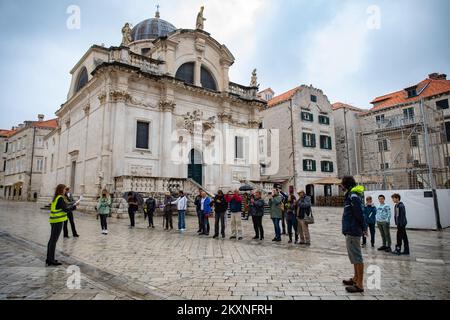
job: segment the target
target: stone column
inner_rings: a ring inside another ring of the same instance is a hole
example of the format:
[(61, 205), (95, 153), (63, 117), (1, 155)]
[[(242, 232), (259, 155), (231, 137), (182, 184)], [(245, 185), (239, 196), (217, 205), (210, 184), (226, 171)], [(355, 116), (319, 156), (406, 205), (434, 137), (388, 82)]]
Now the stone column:
[(201, 71), (202, 59), (200, 56), (195, 63), (194, 70), (194, 85), (200, 87), (202, 86), (201, 81)]
[(171, 101), (161, 101), (159, 105), (160, 106), (160, 110), (163, 114), (162, 131), (160, 134), (160, 142), (162, 145), (162, 153), (160, 159), (160, 167), (161, 177), (165, 177), (167, 178), (172, 176), (172, 170), (173, 166), (171, 156), (171, 150), (172, 144), (171, 140), (172, 134), (172, 128), (173, 112), (175, 107), (175, 103)]
[(228, 155), (234, 151), (228, 149), (228, 144), (232, 145), (229, 140), (228, 133), (230, 126), (230, 122), (232, 118), (230, 114), (228, 108), (226, 108), (226, 111), (219, 114), (220, 125), (221, 129), (222, 137), (222, 148), (223, 152), (222, 157), (223, 165), (221, 166), (221, 170), (220, 175), (221, 179), (220, 183), (222, 188), (223, 186), (229, 187), (232, 183), (232, 178), (231, 165), (227, 159)]

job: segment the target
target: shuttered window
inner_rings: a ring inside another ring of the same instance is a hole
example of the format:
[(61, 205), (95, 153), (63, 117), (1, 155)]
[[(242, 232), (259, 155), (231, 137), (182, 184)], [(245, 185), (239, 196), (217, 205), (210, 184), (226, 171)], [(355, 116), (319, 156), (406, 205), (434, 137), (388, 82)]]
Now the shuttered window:
[(332, 141), (331, 137), (327, 136), (320, 135), (320, 148), (323, 149), (328, 150), (332, 150)]
[(320, 115), (319, 118), (319, 123), (324, 125), (328, 125), (330, 124), (330, 120), (329, 117), (322, 115)]
[(307, 133), (303, 133), (302, 139), (303, 141), (303, 146), (306, 147), (311, 148), (315, 148), (316, 146), (316, 138), (315, 134)]
[(301, 116), (302, 120), (308, 122), (312, 122), (314, 121), (314, 117), (312, 113), (306, 112), (301, 112)]
[(303, 170), (309, 172), (315, 172), (316, 170), (316, 161), (314, 160), (307, 159), (303, 160)]
[(334, 166), (333, 162), (329, 161), (322, 161), (321, 164), (321, 171), (323, 172), (327, 172), (329, 173), (334, 172)]

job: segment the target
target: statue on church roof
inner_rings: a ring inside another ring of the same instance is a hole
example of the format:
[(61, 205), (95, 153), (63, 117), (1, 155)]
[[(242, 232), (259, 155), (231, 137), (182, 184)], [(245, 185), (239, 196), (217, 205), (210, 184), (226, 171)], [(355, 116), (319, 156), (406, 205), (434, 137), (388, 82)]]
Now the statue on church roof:
[(132, 35), (131, 37), (132, 30), (129, 23), (126, 23), (124, 27), (122, 29), (122, 36), (123, 34), (122, 44), (120, 45), (124, 46), (128, 46), (133, 40)]
[(199, 30), (204, 30), (204, 21), (206, 21), (206, 19), (204, 17), (204, 6), (202, 6), (199, 13), (198, 14), (196, 24), (196, 29)]
[(251, 81), (250, 86), (251, 87), (258, 87), (259, 85), (258, 86), (257, 75), (257, 69), (254, 69), (252, 73)]

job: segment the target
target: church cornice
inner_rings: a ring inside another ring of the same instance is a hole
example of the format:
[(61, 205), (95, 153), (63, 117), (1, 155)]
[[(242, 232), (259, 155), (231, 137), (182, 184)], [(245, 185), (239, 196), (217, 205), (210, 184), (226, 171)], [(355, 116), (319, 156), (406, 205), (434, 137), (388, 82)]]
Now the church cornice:
[(191, 92), (218, 99), (227, 99), (229, 102), (244, 103), (262, 110), (266, 106), (266, 102), (258, 99), (247, 98), (228, 92), (222, 92), (214, 91), (193, 85), (184, 83), (184, 82), (168, 75), (160, 75), (143, 71), (138, 67), (115, 61), (116, 62), (103, 63), (94, 70), (92, 74), (94, 76), (102, 73), (109, 69), (114, 69), (129, 73), (134, 73), (141, 77), (147, 78), (162, 83), (175, 86)]

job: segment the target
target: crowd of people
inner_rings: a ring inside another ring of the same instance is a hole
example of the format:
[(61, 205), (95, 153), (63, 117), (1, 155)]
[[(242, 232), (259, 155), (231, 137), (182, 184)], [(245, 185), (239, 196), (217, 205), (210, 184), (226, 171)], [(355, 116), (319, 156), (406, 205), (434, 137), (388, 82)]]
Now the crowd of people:
[[(230, 191), (226, 194), (220, 190), (212, 198), (201, 188), (192, 200), (197, 214), (198, 228), (197, 232), (199, 236), (209, 236), (211, 231), (209, 218), (214, 218), (214, 239), (226, 237), (227, 220), (230, 219), (230, 240), (243, 241), (243, 220), (247, 220), (251, 217), (255, 234), (253, 240), (262, 241), (267, 233), (264, 229), (263, 222), (267, 206), (273, 224), (274, 242), (281, 242), (283, 234), (289, 236), (289, 243), (311, 246), (311, 238), (308, 226), (315, 223), (310, 197), (303, 190), (296, 195), (292, 192), (286, 194), (280, 188), (276, 188), (264, 198), (261, 191), (253, 191), (242, 195), (239, 190)], [(343, 177), (340, 187), (345, 192), (344, 209), (342, 221), (342, 232), (346, 239), (346, 245), (349, 258), (354, 268), (354, 276), (349, 280), (344, 280), (343, 283), (348, 291), (353, 293), (364, 292), (363, 280), (364, 266), (362, 248), (366, 247), (369, 234), (371, 246), (375, 247), (376, 226), (378, 226), (382, 241), (382, 246), (378, 248), (379, 251), (392, 252), (390, 230), (391, 208), (385, 201), (385, 195), (378, 196), (379, 205), (375, 206), (371, 197), (367, 197), (364, 204), (364, 187), (358, 185), (353, 177)], [(168, 192), (161, 203), (150, 197), (140, 204), (135, 193), (130, 192), (127, 198), (130, 229), (135, 228), (135, 214), (142, 204), (149, 228), (155, 229), (155, 213), (158, 208), (163, 212), (163, 229), (173, 230), (173, 213), (175, 205), (178, 215), (178, 231), (183, 234), (186, 230), (186, 213), (190, 200), (182, 190), (175, 197)], [(74, 237), (78, 237), (73, 216), (76, 206), (69, 188), (60, 184), (56, 189), (52, 203), (50, 217), (51, 231), (46, 262), (48, 266), (61, 265), (55, 258), (55, 248), (60, 234), (64, 229), (64, 237), (68, 237), (68, 223), (70, 223)], [(393, 253), (400, 255), (410, 255), (409, 243), (406, 231), (407, 222), (405, 205), (401, 201), (400, 194), (393, 194), (392, 199), (394, 205), (394, 220), (397, 227), (397, 244)], [(107, 190), (103, 190), (96, 207), (103, 235), (108, 235), (107, 219), (111, 214), (112, 200)], [(403, 244), (404, 252), (400, 251)]]

